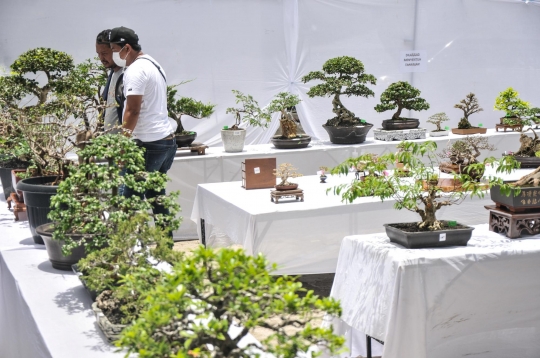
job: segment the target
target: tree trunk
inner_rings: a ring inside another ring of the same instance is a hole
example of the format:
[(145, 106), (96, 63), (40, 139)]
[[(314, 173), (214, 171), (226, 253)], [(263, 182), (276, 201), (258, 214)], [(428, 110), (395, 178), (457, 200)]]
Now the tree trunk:
[(400, 101), (398, 101), (397, 104), (398, 108), (396, 112), (392, 117), (393, 120), (397, 120), (400, 119), (401, 114), (403, 109), (403, 107)]
[(340, 93), (336, 93), (332, 102), (333, 106), (333, 111), (336, 115), (336, 121), (335, 126), (343, 125), (344, 126), (353, 126), (357, 124), (357, 121), (353, 112), (350, 111), (345, 108), (340, 99)]
[(281, 114), (280, 122), (282, 137), (288, 139), (292, 139), (297, 137), (297, 127), (292, 115), (288, 114), (286, 111)]

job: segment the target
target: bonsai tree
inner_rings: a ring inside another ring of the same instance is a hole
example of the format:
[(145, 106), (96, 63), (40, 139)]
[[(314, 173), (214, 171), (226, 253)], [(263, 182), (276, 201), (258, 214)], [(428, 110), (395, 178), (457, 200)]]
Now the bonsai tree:
[(454, 107), (462, 110), (464, 114), (459, 123), (458, 124), (458, 129), (468, 129), (472, 127), (469, 121), (469, 116), (475, 113), (477, 113), (484, 110), (478, 105), (478, 100), (474, 93), (470, 92), (465, 99), (461, 100), (460, 103), (454, 105)]
[(275, 112), (280, 112), (280, 119), (281, 137), (285, 139), (290, 139), (298, 137), (297, 132), (297, 125), (294, 119), (292, 114), (292, 110), (295, 106), (301, 102), (297, 95), (294, 95), (287, 92), (279, 92), (270, 103), (266, 109), (270, 115)]
[(242, 107), (233, 107), (227, 108), (226, 113), (234, 113), (235, 117), (235, 124), (228, 129), (234, 130), (238, 130), (242, 121), (247, 122), (249, 125), (267, 128), (271, 120), (271, 116), (267, 111), (263, 111), (259, 106), (258, 102), (254, 100), (251, 95), (245, 95), (241, 92), (236, 90), (232, 90), (236, 97), (236, 104), (242, 103)]
[(440, 112), (433, 115), (428, 118), (427, 122), (436, 125), (436, 129), (435, 132), (439, 132), (444, 131), (441, 127), (441, 123), (449, 120), (449, 117), (444, 112)]
[[(536, 153), (540, 151), (540, 140), (538, 136), (533, 128), (528, 128), (527, 130), (522, 132), (520, 136), (520, 147), (518, 151), (513, 154), (516, 156), (533, 157), (537, 156)], [(534, 139), (530, 137), (525, 134), (528, 130), (532, 131), (534, 135)]]
[[(169, 209), (170, 215), (159, 214), (151, 215), (157, 226), (171, 230), (177, 229), (180, 223), (176, 216), (180, 208), (176, 202), (177, 192), (151, 199), (142, 199), (137, 196), (129, 198), (120, 195), (119, 190), (121, 186), (133, 188), (136, 192), (143, 193), (147, 190), (159, 191), (164, 188), (168, 179), (166, 175), (158, 172), (144, 172), (144, 151), (132, 140), (122, 135), (106, 134), (96, 138), (85, 148), (78, 152), (84, 164), (71, 167), (69, 176), (58, 187), (57, 194), (51, 200), (51, 210), (49, 217), (54, 223), (53, 239), (65, 241), (62, 251), (66, 254), (82, 243), (72, 239), (70, 234), (87, 234), (91, 240), (84, 241), (87, 252), (102, 248), (106, 243), (111, 234), (117, 230), (120, 223), (132, 220), (138, 213), (150, 211), (153, 203), (157, 202)], [(97, 163), (94, 158), (103, 159), (105, 163)], [(127, 169), (128, 173), (122, 175), (122, 168)]]
[(276, 185), (281, 186), (288, 186), (296, 184), (288, 181), (289, 178), (295, 178), (303, 176), (302, 174), (298, 173), (296, 168), (291, 165), (293, 164), (287, 163), (282, 163), (278, 168), (273, 170), (273, 172), (275, 176), (280, 178), (281, 182)]
[[(331, 328), (313, 327), (312, 322), (317, 312), (340, 316), (341, 312), (339, 304), (334, 299), (318, 297), (305, 289), (292, 277), (270, 275), (277, 268), (260, 255), (255, 257), (246, 255), (243, 250), (222, 249), (215, 251), (200, 246), (195, 252), (176, 264), (171, 273), (165, 274), (165, 278), (147, 293), (147, 306), (138, 319), (123, 331), (117, 345), (126, 349), (128, 354), (135, 353), (142, 358), (197, 357), (251, 357), (268, 354), (278, 357), (296, 357), (316, 346), (326, 350), (331, 354), (339, 353), (345, 338), (333, 334)], [(264, 329), (268, 334), (258, 346), (254, 343), (238, 344), (254, 329)], [(125, 281), (126, 289), (139, 290), (139, 281), (136, 275), (127, 275)], [(322, 352), (312, 352), (314, 357)]]
[(401, 117), (402, 110), (404, 109), (418, 111), (426, 110), (431, 108), (424, 98), (419, 97), (421, 93), (418, 89), (412, 86), (408, 82), (400, 81), (389, 85), (387, 89), (381, 94), (380, 99), (381, 103), (375, 106), (375, 110), (380, 113), (385, 111), (397, 109), (397, 111), (392, 115), (392, 120), (406, 119)]
[[(381, 162), (388, 166), (396, 162), (403, 162), (408, 169), (413, 180), (401, 176), (395, 171), (387, 175), (373, 176), (360, 185), (355, 182), (351, 184), (343, 184), (333, 188), (334, 194), (340, 195), (344, 201), (353, 202), (356, 198), (368, 195), (378, 197), (383, 201), (390, 198), (395, 200), (394, 207), (398, 210), (405, 209), (416, 213), (422, 218), (415, 228), (419, 231), (428, 231), (439, 230), (448, 225), (446, 223), (437, 219), (436, 212), (443, 207), (461, 203), (467, 196), (476, 197), (483, 197), (485, 193), (485, 185), (473, 180), (467, 173), (453, 173), (454, 180), (460, 182), (463, 190), (444, 193), (434, 180), (438, 170), (436, 167), (439, 162), (436, 152), (437, 146), (435, 142), (428, 141), (423, 143), (401, 142), (405, 150), (382, 155), (377, 158), (378, 162), (373, 162), (373, 158), (369, 153), (356, 158), (350, 158), (332, 170), (334, 174), (347, 174), (350, 166), (355, 166), (358, 162), (365, 161), (367, 166), (381, 169)], [(486, 163), (495, 164), (496, 173), (508, 173), (520, 165), (511, 157), (504, 157), (499, 160), (489, 158), (480, 163), (471, 164), (471, 170), (483, 172)], [(509, 184), (504, 184), (502, 179), (495, 176), (490, 176), (486, 178), (488, 186), (499, 185), (508, 193), (510, 189)]]
[(344, 95), (348, 97), (352, 96), (369, 97), (374, 96), (374, 93), (366, 84), (376, 85), (376, 79), (373, 75), (365, 73), (363, 62), (352, 57), (344, 56), (334, 58), (327, 61), (323, 64), (322, 71), (314, 71), (309, 73), (301, 79), (305, 83), (315, 80), (323, 81), (321, 83), (311, 87), (307, 94), (310, 98), (317, 97), (333, 97), (332, 103), (333, 107), (333, 111), (336, 116), (326, 122), (326, 126), (355, 126), (361, 123), (366, 123), (345, 107), (341, 101), (340, 97)]
[[(478, 158), (483, 150), (493, 151), (497, 148), (490, 144), (487, 137), (479, 136), (467, 136), (463, 139), (461, 139), (449, 144), (443, 152), (439, 153), (439, 157), (443, 159), (449, 159), (449, 163), (460, 166), (458, 168), (464, 168), (472, 164), (478, 164)], [(441, 168), (444, 168), (448, 162), (441, 163)]]
[[(510, 87), (500, 93), (496, 99), (494, 107), (495, 110), (505, 111), (505, 116), (501, 123), (509, 125), (521, 124), (524, 118), (528, 116), (530, 110), (530, 106), (529, 102), (524, 101), (519, 98), (519, 93)], [(530, 125), (530, 121), (527, 123), (522, 123)]]
[(176, 88), (185, 82), (175, 85), (167, 86), (167, 103), (168, 115), (176, 121), (177, 125), (176, 134), (181, 135), (186, 135), (192, 133), (185, 130), (180, 117), (184, 115), (199, 119), (207, 118), (213, 114), (216, 105), (208, 103), (206, 104), (189, 97), (175, 98), (178, 91)]

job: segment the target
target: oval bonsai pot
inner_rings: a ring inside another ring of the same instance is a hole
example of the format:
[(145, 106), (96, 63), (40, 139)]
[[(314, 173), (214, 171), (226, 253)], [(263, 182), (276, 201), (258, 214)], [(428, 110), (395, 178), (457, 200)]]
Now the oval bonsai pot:
[(298, 149), (307, 147), (311, 141), (311, 136), (305, 135), (299, 135), (295, 138), (290, 139), (286, 138), (282, 138), (281, 136), (275, 136), (272, 138), (272, 142), (276, 149)]
[(419, 119), (411, 118), (404, 118), (402, 119), (395, 120), (393, 119), (383, 120), (382, 125), (383, 129), (386, 130), (401, 130), (414, 129), (418, 128), (420, 123)]
[(189, 132), (191, 133), (183, 135), (181, 134), (175, 134), (176, 142), (178, 148), (187, 147), (189, 147), (196, 138), (198, 133), (194, 132)]
[(296, 183), (294, 183), (290, 185), (275, 185), (275, 189), (278, 191), (296, 190), (298, 188), (298, 184)]
[(451, 130), (453, 134), (465, 135), (476, 134), (484, 134), (487, 132), (487, 128), (477, 127), (473, 127), (466, 129), (452, 128), (452, 130)]
[(387, 236), (390, 238), (390, 241), (401, 245), (409, 249), (437, 247), (456, 246), (466, 246), (472, 235), (474, 228), (470, 227), (434, 231), (408, 232), (401, 230), (393, 226), (399, 224), (393, 223), (395, 224), (384, 224)]
[(444, 130), (440, 131), (435, 131), (429, 132), (430, 137), (435, 137), (448, 136), (450, 131), (448, 130)]
[(359, 125), (351, 127), (339, 126), (341, 127), (323, 125), (323, 127), (328, 133), (331, 142), (335, 144), (358, 144), (364, 142), (369, 131), (374, 125), (367, 123), (365, 124)]
[(246, 133), (245, 129), (226, 130), (222, 129), (221, 132), (221, 136), (225, 152), (242, 152), (244, 146)]
[(43, 224), (51, 222), (47, 217), (50, 211), (50, 200), (52, 196), (56, 195), (58, 186), (49, 184), (56, 180), (57, 176), (46, 176), (44, 177), (37, 177), (24, 179), (17, 183), (17, 190), (23, 191), (24, 199), (27, 209), (27, 213), (30, 230), (32, 234), (35, 243), (40, 244), (44, 244), (44, 243), (41, 237), (36, 231), (37, 227)]
[[(47, 252), (49, 256), (49, 260), (52, 264), (53, 268), (66, 271), (72, 271), (72, 266), (87, 255), (84, 245), (81, 245), (71, 250), (71, 254), (65, 257), (62, 253), (63, 241), (55, 240), (52, 239), (53, 230), (52, 227), (53, 223), (48, 223), (40, 225), (36, 228), (36, 232), (42, 237), (46, 247)], [(92, 235), (69, 235), (75, 240), (82, 240)]]

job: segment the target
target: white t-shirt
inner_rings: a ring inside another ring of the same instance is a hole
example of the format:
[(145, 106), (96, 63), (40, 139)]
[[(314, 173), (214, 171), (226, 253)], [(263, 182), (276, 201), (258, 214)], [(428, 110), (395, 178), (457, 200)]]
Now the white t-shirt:
[(113, 72), (110, 83), (107, 96), (107, 106), (105, 110), (104, 125), (104, 129), (107, 130), (116, 127), (118, 128), (112, 129), (110, 133), (119, 133), (120, 131), (119, 127), (120, 123), (119, 121), (118, 114), (117, 105), (115, 97), (115, 90), (118, 79), (122, 73), (121, 69)]
[(166, 75), (163, 69), (153, 58), (147, 55), (143, 55), (132, 63), (124, 72), (124, 93), (126, 98), (131, 95), (143, 95), (139, 118), (137, 123), (133, 132), (133, 137), (144, 142), (149, 142), (161, 139), (169, 135), (174, 132), (168, 119), (166, 89), (166, 82), (157, 67), (151, 61), (141, 58), (145, 57), (151, 60), (159, 66), (164, 76)]

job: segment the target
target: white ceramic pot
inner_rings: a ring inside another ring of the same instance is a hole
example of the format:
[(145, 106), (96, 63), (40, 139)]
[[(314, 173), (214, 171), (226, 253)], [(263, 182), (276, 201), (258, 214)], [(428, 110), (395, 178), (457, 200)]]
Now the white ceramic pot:
[(223, 143), (225, 152), (242, 152), (244, 146), (246, 133), (246, 129), (230, 130), (225, 130), (221, 129), (221, 136)]
[(449, 135), (449, 131), (447, 130), (443, 130), (445, 131), (435, 131), (429, 132), (430, 137), (436, 137), (447, 136)]

